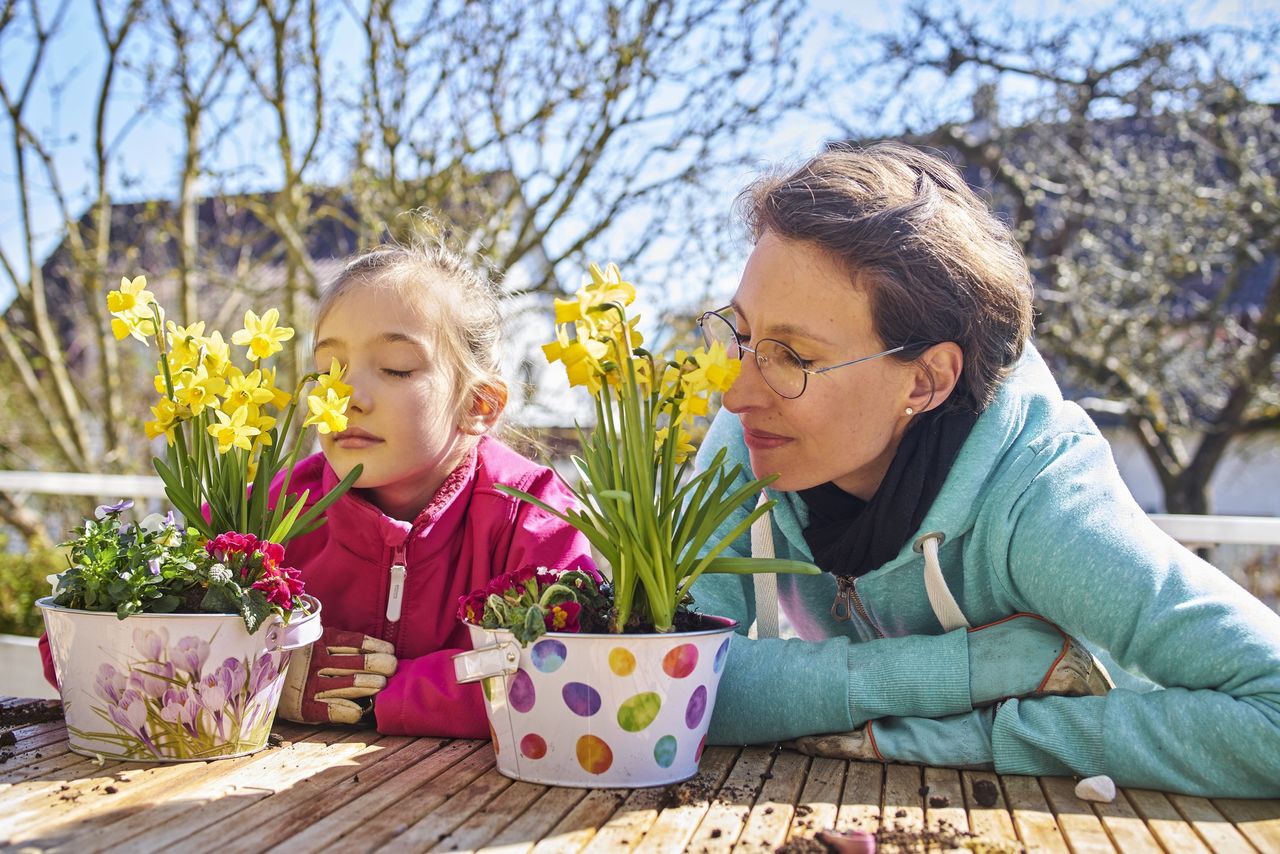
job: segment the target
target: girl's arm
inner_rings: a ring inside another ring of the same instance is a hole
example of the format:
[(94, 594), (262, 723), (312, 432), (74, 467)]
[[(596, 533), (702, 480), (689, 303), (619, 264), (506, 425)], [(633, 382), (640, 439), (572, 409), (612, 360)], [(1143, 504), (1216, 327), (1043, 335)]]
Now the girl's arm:
[[(490, 732), (480, 683), (457, 684), (452, 656), (472, 648), (460, 642), (456, 648), (446, 648), (411, 659), (400, 658), (398, 669), (378, 696), (374, 707), (380, 733), (476, 738), (487, 738)], [(574, 529), (532, 505), (493, 492), (475, 495), (472, 513), (492, 513), (504, 523), (479, 534), (491, 537), (491, 577), (531, 565), (566, 569), (578, 567), (595, 568), (586, 539)], [(540, 470), (529, 482), (515, 485), (555, 507), (573, 506), (573, 496), (550, 470)], [(450, 597), (445, 618), (453, 622), (457, 597), (471, 591), (459, 589)], [(464, 629), (458, 638), (467, 637)]]
[(1039, 612), (1072, 634), (1106, 649), (1123, 668), (1139, 672), (1165, 689), (1146, 693), (1117, 689), (1104, 697), (1034, 699), (1008, 702), (998, 711), (992, 732), (995, 766), (1001, 773), (1108, 775), (1121, 785), (1167, 789), (1199, 795), (1255, 797), (1280, 796), (1280, 617), (1215, 569), (1160, 531), (1133, 501), (1110, 460), (1105, 440), (1095, 434), (1074, 434), (1039, 452), (1048, 462), (1010, 508), (1007, 517), (992, 521), (991, 531), (1006, 531), (1009, 561), (1000, 579), (1012, 609)]

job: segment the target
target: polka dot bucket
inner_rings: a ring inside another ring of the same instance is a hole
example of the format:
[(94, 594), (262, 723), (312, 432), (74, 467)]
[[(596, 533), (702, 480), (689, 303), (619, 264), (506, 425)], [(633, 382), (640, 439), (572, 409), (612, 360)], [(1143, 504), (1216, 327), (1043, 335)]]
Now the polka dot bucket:
[(696, 632), (636, 635), (548, 633), (522, 649), (509, 632), (469, 626), (474, 651), (454, 657), (459, 681), (480, 681), (483, 686), (498, 771), (508, 777), (533, 783), (597, 788), (659, 786), (687, 779), (696, 773), (735, 622), (721, 618), (709, 618), (720, 625)]

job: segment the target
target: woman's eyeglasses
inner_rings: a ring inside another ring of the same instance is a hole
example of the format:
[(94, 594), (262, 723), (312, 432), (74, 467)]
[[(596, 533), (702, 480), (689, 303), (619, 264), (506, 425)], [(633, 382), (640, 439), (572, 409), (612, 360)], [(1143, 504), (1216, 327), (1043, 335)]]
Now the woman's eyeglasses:
[(794, 350), (785, 343), (769, 338), (758, 339), (754, 347), (746, 345), (733, 324), (723, 313), (732, 311), (731, 306), (703, 313), (697, 320), (707, 347), (718, 341), (725, 349), (730, 358), (741, 359), (744, 351), (753, 354), (763, 379), (774, 392), (787, 399), (799, 398), (806, 389), (808, 376), (820, 374), (903, 351), (910, 345), (902, 345), (878, 353), (820, 369), (809, 368)]

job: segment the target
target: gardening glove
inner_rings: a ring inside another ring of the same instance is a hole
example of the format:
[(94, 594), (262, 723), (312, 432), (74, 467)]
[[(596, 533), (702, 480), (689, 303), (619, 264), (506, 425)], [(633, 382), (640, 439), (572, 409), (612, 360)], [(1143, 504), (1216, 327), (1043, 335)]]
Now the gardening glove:
[(325, 628), (320, 639), (308, 647), (294, 651), (289, 664), (279, 706), (279, 715), (285, 719), (300, 723), (332, 723), (355, 724), (372, 708), (375, 695), (386, 686), (388, 677), (396, 671), (397, 663), (393, 644), (356, 632)]
[(1047, 695), (1082, 696), (1106, 694), (1114, 685), (1105, 668), (1084, 646), (1049, 621), (1031, 614), (1019, 614), (993, 623), (967, 630), (971, 704), (975, 707), (986, 706), (1005, 699)]
[(807, 736), (782, 744), (805, 755), (866, 761), (897, 762), (943, 767), (968, 768), (990, 768), (993, 762), (991, 735), (995, 709), (986, 708), (966, 713), (934, 719), (926, 718), (880, 718), (850, 732)]

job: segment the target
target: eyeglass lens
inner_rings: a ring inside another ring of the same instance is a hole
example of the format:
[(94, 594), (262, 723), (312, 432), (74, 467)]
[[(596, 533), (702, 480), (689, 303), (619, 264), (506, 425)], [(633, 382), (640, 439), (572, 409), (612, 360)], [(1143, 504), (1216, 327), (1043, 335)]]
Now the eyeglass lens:
[[(802, 394), (805, 388), (807, 377), (800, 359), (789, 347), (771, 339), (761, 339), (754, 349), (757, 365), (765, 382), (778, 394), (787, 398), (794, 398)], [(742, 358), (743, 349), (734, 325), (721, 314), (709, 312), (703, 316), (701, 323), (704, 341), (709, 348), (713, 342), (719, 342), (725, 349), (730, 358)]]

